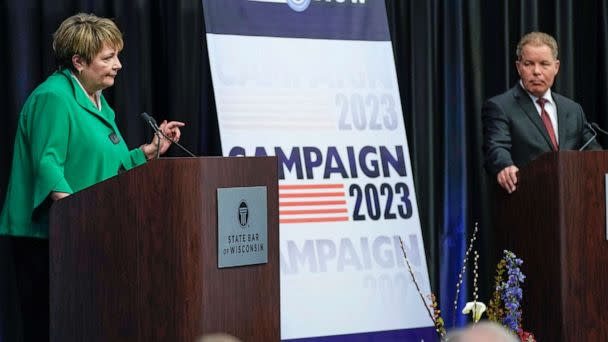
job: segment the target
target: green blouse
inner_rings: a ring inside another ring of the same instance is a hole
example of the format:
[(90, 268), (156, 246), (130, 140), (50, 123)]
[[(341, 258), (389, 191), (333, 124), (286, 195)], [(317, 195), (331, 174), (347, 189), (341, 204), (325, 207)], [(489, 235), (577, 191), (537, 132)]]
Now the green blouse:
[(39, 215), (39, 210), (47, 205), (51, 191), (71, 193), (76, 192), (116, 175), (121, 168), (127, 170), (146, 162), (145, 154), (138, 148), (129, 150), (116, 126), (114, 113), (103, 96), (100, 96), (101, 110), (96, 107), (67, 68), (53, 74), (33, 91), (26, 101), (20, 115), (15, 141), (10, 179), (2, 212), (0, 216), (0, 234), (44, 238), (48, 238), (48, 219), (45, 214)]

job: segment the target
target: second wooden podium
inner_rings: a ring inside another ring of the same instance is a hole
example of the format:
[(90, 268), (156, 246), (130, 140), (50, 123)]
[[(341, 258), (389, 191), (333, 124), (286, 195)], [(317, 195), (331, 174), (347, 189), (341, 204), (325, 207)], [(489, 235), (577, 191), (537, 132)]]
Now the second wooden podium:
[[(79, 192), (55, 204), (51, 214), (50, 243), (50, 300), (51, 342), (86, 341), (155, 341), (192, 342), (205, 333), (221, 332), (231, 334), (245, 341), (280, 341), (279, 259), (277, 158), (235, 158), (205, 157), (156, 160)], [(218, 233), (217, 188), (262, 186), (267, 188), (267, 241), (268, 263), (228, 268), (218, 268)]]

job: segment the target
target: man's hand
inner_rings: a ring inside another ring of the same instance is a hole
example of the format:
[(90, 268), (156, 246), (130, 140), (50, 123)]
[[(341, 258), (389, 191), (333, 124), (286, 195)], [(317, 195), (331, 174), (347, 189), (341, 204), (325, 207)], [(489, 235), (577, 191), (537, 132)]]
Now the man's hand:
[(510, 194), (516, 190), (517, 180), (517, 172), (520, 170), (514, 165), (506, 167), (497, 174), (497, 181), (502, 188), (503, 188)]

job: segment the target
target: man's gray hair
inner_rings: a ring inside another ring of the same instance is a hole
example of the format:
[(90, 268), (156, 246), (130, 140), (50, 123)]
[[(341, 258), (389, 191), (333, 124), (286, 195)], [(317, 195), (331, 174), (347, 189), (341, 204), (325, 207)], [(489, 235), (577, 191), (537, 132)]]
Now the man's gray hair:
[(551, 50), (554, 59), (557, 60), (558, 56), (558, 46), (555, 38), (550, 35), (546, 33), (540, 32), (530, 32), (522, 37), (519, 42), (516, 49), (516, 56), (518, 61), (521, 60), (522, 50), (525, 45), (541, 46), (544, 45), (548, 46)]

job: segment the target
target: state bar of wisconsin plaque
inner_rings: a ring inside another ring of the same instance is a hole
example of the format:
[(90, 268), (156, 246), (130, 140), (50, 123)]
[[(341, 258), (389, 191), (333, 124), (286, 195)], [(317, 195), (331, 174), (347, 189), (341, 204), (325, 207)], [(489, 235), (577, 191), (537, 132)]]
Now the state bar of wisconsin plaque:
[(218, 268), (268, 263), (267, 238), (268, 227), (267, 222), (267, 189), (265, 186), (245, 187), (217, 188), (218, 218)]

